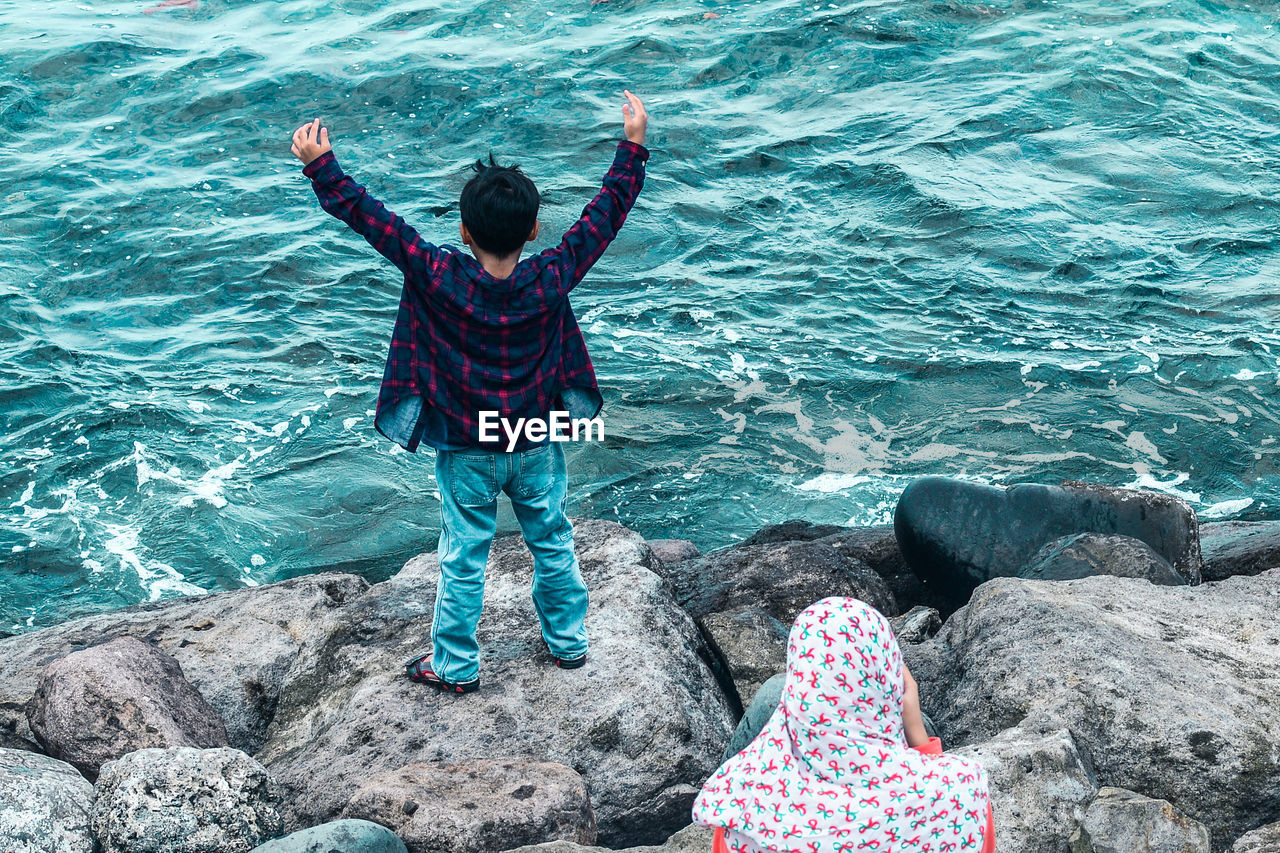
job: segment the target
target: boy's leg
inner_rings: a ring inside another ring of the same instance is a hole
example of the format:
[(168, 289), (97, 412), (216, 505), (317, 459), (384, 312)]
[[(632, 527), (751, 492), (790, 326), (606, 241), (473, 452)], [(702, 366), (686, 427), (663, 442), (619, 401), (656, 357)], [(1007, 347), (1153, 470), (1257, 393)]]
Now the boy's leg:
[(569, 659), (580, 657), (587, 652), (586, 614), (588, 606), (588, 592), (580, 573), (574, 549), (573, 528), (565, 513), (567, 498), (567, 473), (564, 457), (559, 442), (521, 452), (519, 472), (506, 487), (525, 541), (534, 557), (533, 601), (540, 620), (543, 636), (552, 654), (558, 658)]
[(479, 650), (476, 638), (476, 627), (482, 612), (485, 570), (496, 523), (496, 501), (498, 490), (495, 472), (495, 460), (492, 454), (437, 451), (436, 473), (441, 499), (442, 530), (438, 551), (440, 571), (432, 628), (433, 670), (440, 677), (455, 684), (476, 680), (479, 672)]

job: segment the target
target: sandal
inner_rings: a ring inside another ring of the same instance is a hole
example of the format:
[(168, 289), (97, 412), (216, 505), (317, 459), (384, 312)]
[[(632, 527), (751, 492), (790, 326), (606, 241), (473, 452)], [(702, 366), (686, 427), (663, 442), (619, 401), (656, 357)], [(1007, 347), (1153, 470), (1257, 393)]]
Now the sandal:
[(413, 682), (428, 685), (444, 692), (459, 693), (469, 693), (478, 690), (480, 685), (479, 678), (464, 682), (450, 682), (445, 680), (438, 675), (427, 665), (432, 656), (425, 655), (405, 663), (407, 677)]

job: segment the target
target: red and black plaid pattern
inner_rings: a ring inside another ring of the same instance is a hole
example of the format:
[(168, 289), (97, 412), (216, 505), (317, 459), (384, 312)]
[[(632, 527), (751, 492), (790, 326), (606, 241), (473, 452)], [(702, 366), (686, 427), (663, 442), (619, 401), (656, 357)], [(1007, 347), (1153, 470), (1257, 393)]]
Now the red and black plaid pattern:
[(377, 406), (377, 422), (409, 395), (421, 396), (425, 408), (418, 427), (402, 444), (409, 451), (417, 450), (428, 405), (443, 417), (444, 435), (425, 436), (429, 444), (443, 447), (486, 446), (479, 441), (479, 412), (494, 411), (507, 418), (547, 418), (564, 389), (582, 388), (599, 400), (595, 373), (568, 296), (615, 237), (642, 188), (648, 152), (642, 145), (622, 141), (600, 191), (557, 246), (520, 262), (509, 279), (494, 279), (472, 255), (451, 246), (426, 243), (414, 229), (343, 172), (331, 151), (304, 167), (324, 210), (347, 224), (404, 273), (404, 284)]

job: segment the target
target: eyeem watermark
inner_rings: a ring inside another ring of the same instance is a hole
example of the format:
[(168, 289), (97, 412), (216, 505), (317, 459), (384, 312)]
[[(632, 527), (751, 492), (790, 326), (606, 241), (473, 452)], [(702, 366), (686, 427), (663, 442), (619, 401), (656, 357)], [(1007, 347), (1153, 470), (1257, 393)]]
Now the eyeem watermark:
[(579, 441), (604, 441), (604, 423), (601, 417), (571, 419), (567, 411), (552, 411), (549, 419), (537, 418), (518, 418), (513, 422), (496, 411), (480, 411), (479, 416), (479, 440), (483, 443), (500, 441), (505, 434), (507, 442), (507, 452), (512, 452), (522, 436), (531, 443), (547, 440), (554, 442)]

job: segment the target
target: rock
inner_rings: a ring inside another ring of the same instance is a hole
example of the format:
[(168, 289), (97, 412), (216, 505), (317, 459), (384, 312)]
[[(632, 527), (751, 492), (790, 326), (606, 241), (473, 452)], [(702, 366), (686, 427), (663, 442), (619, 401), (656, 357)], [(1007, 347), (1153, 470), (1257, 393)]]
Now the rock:
[(664, 564), (674, 564), (701, 556), (700, 550), (691, 541), (680, 539), (666, 539), (662, 540), (650, 540), (648, 544), (654, 556)]
[(1268, 824), (1247, 833), (1239, 838), (1230, 849), (1229, 853), (1275, 853), (1280, 850), (1280, 822)]
[(806, 520), (795, 519), (764, 527), (751, 536), (739, 543), (736, 547), (748, 547), (756, 545), (777, 544), (800, 541), (810, 541), (847, 532), (851, 529), (843, 525), (823, 524), (814, 524)]
[(827, 545), (843, 556), (864, 563), (884, 579), (894, 597), (898, 612), (904, 612), (918, 606), (932, 607), (946, 613), (954, 609), (939, 589), (917, 575), (907, 563), (898, 545), (893, 525), (882, 525), (873, 527), (853, 528), (815, 540), (820, 544)]
[(139, 749), (184, 746), (207, 748), (227, 745), (226, 728), (208, 703), (186, 680), (181, 667), (172, 657), (133, 637), (122, 637), (51, 662), (45, 669), (27, 711), (30, 726), (47, 754), (72, 764), (91, 779), (103, 763)]
[(1061, 581), (1100, 575), (1141, 578), (1160, 585), (1185, 585), (1187, 580), (1178, 574), (1169, 563), (1144, 542), (1128, 536), (1082, 533), (1057, 539), (1044, 546), (1015, 576), (1028, 579)]
[(1149, 798), (1123, 789), (1108, 787), (1101, 789), (1087, 809), (1082, 823), (1070, 841), (1071, 853), (1210, 853), (1209, 834), (1204, 825), (1180, 814), (1166, 801)]
[(277, 788), (260, 764), (239, 750), (224, 748), (202, 750), (181, 746), (173, 749), (144, 749), (105, 764), (98, 779), (93, 814), (93, 829), (106, 853), (245, 853), (283, 832)]
[(753, 695), (742, 716), (732, 738), (727, 745), (721, 757), (721, 764), (740, 752), (756, 737), (780, 704), (782, 692), (785, 687), (786, 675), (784, 662), (784, 670), (767, 679)]
[(330, 822), (296, 832), (253, 848), (252, 853), (408, 853), (405, 843), (394, 833), (382, 826), (368, 821), (348, 819)]
[(731, 548), (679, 564), (660, 568), (671, 585), (677, 600), (696, 620), (713, 613), (754, 606), (789, 627), (799, 612), (813, 602), (830, 595), (844, 595), (859, 598), (889, 616), (897, 612), (893, 596), (882, 578), (864, 563), (845, 557), (830, 546), (817, 543), (790, 542)]
[(1003, 853), (1066, 853), (1068, 840), (1083, 817), (1085, 807), (1095, 794), (1097, 787), (1087, 764), (1080, 754), (1069, 732), (1063, 730), (1041, 733), (1014, 728), (980, 744), (947, 750), (981, 763), (988, 776), (998, 848)]
[(70, 765), (49, 757), (24, 751), (0, 748), (0, 849), (8, 853), (95, 853), (97, 846), (89, 824), (93, 804), (93, 787)]
[(1025, 484), (1004, 489), (939, 477), (929, 477), (912, 482), (901, 496), (895, 515), (895, 529), (900, 548), (913, 570), (952, 601), (963, 604), (976, 586), (992, 578), (1015, 575), (1043, 546), (1060, 537), (1089, 532), (1130, 536), (1148, 544), (1191, 584), (1200, 583), (1201, 560), (1196, 515), (1184, 501), (1168, 494), (1079, 483), (1056, 486)]
[(1090, 756), (1098, 782), (1169, 801), (1176, 809), (1205, 824), (1221, 844), (1273, 818), (1280, 798), (1280, 754), (1275, 749), (1275, 721), (1280, 715), (1280, 625), (1274, 615), (1280, 597), (1280, 569), (1252, 577), (1237, 577), (1196, 587), (1155, 586), (1140, 580), (1102, 576), (1056, 583), (1000, 578), (980, 586), (967, 606), (952, 616), (937, 636), (923, 644), (902, 646), (904, 655), (921, 688), (922, 704), (938, 723), (948, 744), (974, 743), (1018, 724), (1030, 730), (1069, 729), (1082, 754)]
[(738, 697), (752, 697), (761, 685), (776, 673), (786, 668), (786, 647), (789, 628), (768, 614), (756, 608), (740, 608), (734, 610), (710, 614), (701, 620), (700, 624), (714, 652), (724, 661)]
[(893, 632), (899, 643), (920, 643), (935, 635), (942, 625), (941, 613), (932, 607), (917, 606), (904, 615), (889, 619)]
[(785, 666), (787, 632), (800, 610), (828, 595), (853, 595), (888, 613), (896, 612), (896, 604), (883, 579), (863, 563), (845, 557), (829, 546), (810, 542), (787, 542), (731, 548), (673, 566), (661, 565), (657, 568), (669, 582), (677, 600), (696, 620), (716, 654), (713, 668), (736, 713), (761, 682)]
[(45, 665), (70, 653), (123, 636), (137, 636), (178, 660), (188, 681), (200, 692), (226, 724), (229, 744), (252, 754), (260, 747), (276, 706), (281, 683), (302, 649), (315, 646), (327, 632), (328, 619), (369, 587), (365, 581), (352, 575), (321, 573), (274, 584), (138, 606), (74, 620), (0, 641), (0, 731), (31, 740), (25, 709)]
[(0, 749), (9, 749), (40, 753), (41, 749), (38, 744), (4, 730), (0, 730)]
[(714, 834), (712, 830), (698, 825), (690, 825), (674, 834), (663, 844), (652, 846), (629, 847), (618, 851), (603, 847), (586, 847), (578, 844), (562, 841), (551, 842), (517, 848), (508, 853), (710, 853)]
[(344, 811), (344, 816), (363, 818), (393, 829), (412, 853), (484, 853), (553, 839), (593, 845), (597, 831), (588, 792), (581, 776), (570, 768), (556, 763), (477, 759), (461, 764), (421, 763), (374, 775), (356, 792)]
[(333, 819), (370, 775), (428, 761), (462, 762), (481, 756), (514, 756), (569, 765), (587, 780), (603, 844), (633, 838), (659, 840), (687, 822), (697, 787), (714, 770), (733, 726), (729, 707), (702, 655), (711, 658), (694, 624), (672, 599), (668, 587), (649, 569), (657, 562), (640, 536), (614, 523), (590, 521), (576, 524), (577, 552), (592, 601), (587, 624), (591, 649), (585, 668), (569, 671), (556, 669), (544, 648), (530, 598), (531, 558), (518, 536), (498, 540), (491, 551), (479, 637), (482, 648), (480, 691), (460, 696), (437, 693), (405, 679), (403, 663), (428, 647), (438, 571), (433, 555), (413, 559), (394, 578), (375, 586), (348, 606), (328, 640), (299, 660), (285, 685), (266, 745), (258, 756), (285, 787), (291, 820), (298, 826)]
[(1203, 556), (1202, 576), (1205, 581), (1221, 580), (1234, 575), (1255, 575), (1272, 568), (1280, 567), (1280, 521), (1250, 522), (1230, 521), (1201, 525), (1200, 539)]

